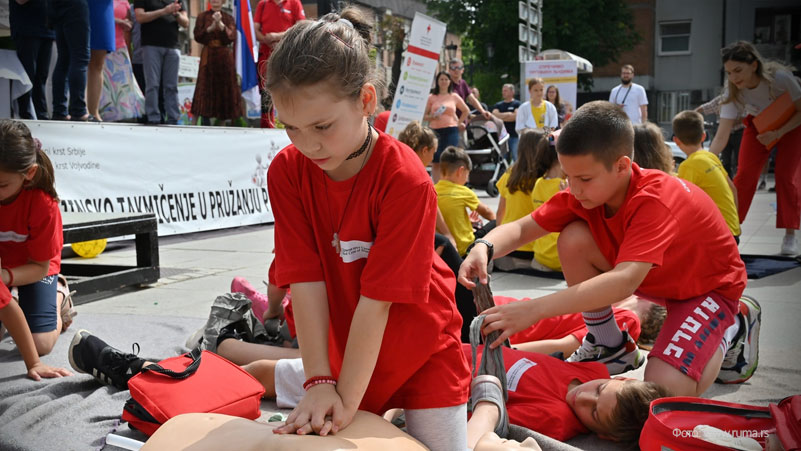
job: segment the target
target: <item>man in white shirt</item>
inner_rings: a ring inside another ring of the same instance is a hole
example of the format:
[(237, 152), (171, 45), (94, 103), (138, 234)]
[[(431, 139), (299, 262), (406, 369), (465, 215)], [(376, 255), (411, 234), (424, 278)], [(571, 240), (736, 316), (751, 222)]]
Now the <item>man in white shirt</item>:
[(640, 124), (647, 121), (647, 108), (648, 102), (645, 89), (639, 84), (633, 83), (634, 69), (632, 65), (626, 64), (621, 69), (621, 84), (612, 89), (610, 94), (609, 101), (623, 108), (633, 124)]

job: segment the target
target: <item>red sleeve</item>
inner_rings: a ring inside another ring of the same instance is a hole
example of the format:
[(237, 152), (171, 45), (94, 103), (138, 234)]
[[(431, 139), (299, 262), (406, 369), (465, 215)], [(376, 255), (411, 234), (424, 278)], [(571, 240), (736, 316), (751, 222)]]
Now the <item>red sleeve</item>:
[(535, 222), (549, 232), (561, 232), (566, 225), (580, 218), (577, 214), (569, 208), (569, 204), (571, 195), (567, 189), (556, 193), (547, 201), (530, 214)]
[(299, 0), (295, 2), (294, 21), (296, 23), (299, 21), (306, 19), (305, 13), (304, 11), (300, 0)]
[(679, 228), (678, 222), (665, 205), (653, 198), (647, 198), (642, 200), (628, 215), (623, 241), (619, 249), (615, 265), (625, 261), (651, 263), (657, 266), (661, 266), (664, 259), (664, 254), (678, 234)]
[(434, 256), (433, 240), (436, 215), (436, 194), (431, 182), (424, 182), (395, 197), (381, 202), (374, 244), (370, 250), (370, 254), (360, 279), (362, 295), (373, 299), (392, 302), (415, 303), (427, 303), (432, 273), (432, 264)]
[(11, 296), (10, 292), (4, 283), (0, 280), (0, 309), (4, 308), (8, 305), (11, 300)]
[[(280, 287), (287, 286), (292, 283), (323, 281), (324, 277), (320, 258), (313, 229), (302, 201), (299, 182), (303, 178), (288, 160), (291, 149), (287, 148), (278, 153), (268, 169), (268, 191), (275, 220), (275, 284)], [(296, 176), (292, 177), (290, 172), (294, 172)]]
[(269, 0), (262, 0), (258, 3), (254, 17), (254, 24), (259, 24), (261, 28), (262, 26), (262, 15), (265, 1), (271, 1)]
[(29, 220), (29, 236), (26, 242), (26, 248), (29, 258), (34, 261), (48, 261), (59, 255), (63, 246), (62, 224), (60, 211), (57, 202), (48, 195), (43, 192), (38, 192), (36, 203), (39, 208), (32, 208)]

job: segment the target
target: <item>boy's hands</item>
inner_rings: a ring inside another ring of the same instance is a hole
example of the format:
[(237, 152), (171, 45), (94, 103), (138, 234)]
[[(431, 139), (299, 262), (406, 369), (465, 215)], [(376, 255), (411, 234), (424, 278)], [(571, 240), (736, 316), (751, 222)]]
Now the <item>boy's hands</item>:
[(465, 258), (459, 269), (457, 281), (467, 288), (472, 290), (476, 285), (474, 281), (478, 277), (480, 284), (487, 284), (489, 280), (487, 272), (487, 246), (482, 243), (477, 243)]
[(482, 331), (485, 337), (492, 332), (497, 330), (501, 331), (501, 335), (489, 345), (492, 350), (499, 346), (512, 335), (531, 326), (540, 319), (537, 310), (537, 303), (535, 298), (530, 300), (514, 302), (507, 304), (493, 307), (482, 312), (486, 316)]
[(44, 364), (40, 361), (27, 370), (27, 376), (35, 381), (39, 381), (43, 378), (58, 378), (64, 376), (71, 376), (74, 374), (65, 369), (57, 367), (51, 367)]
[(286, 420), (285, 425), (275, 429), (274, 432), (280, 434), (289, 434), (294, 433), (299, 435), (314, 434), (325, 436), (330, 432), (335, 433), (349, 424), (355, 414), (355, 410), (346, 414), (342, 400), (334, 385), (328, 384), (318, 384), (310, 388)]

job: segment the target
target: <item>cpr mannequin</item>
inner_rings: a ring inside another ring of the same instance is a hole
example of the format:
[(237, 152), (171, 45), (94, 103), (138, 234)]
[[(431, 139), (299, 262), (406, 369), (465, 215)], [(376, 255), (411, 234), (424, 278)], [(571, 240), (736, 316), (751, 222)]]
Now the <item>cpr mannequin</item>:
[[(272, 451), (319, 451), (351, 449), (390, 451), (422, 451), (427, 450), (422, 444), (384, 419), (371, 413), (358, 411), (350, 425), (336, 434), (323, 437), (314, 435), (274, 434), (273, 429), (283, 424), (282, 422), (265, 423), (219, 414), (187, 414), (176, 416), (161, 426), (140, 450), (145, 451), (178, 450), (189, 449), (196, 451), (217, 451), (221, 449), (231, 449), (239, 451), (262, 450), (268, 449)], [(482, 451), (525, 449), (541, 450), (535, 441), (529, 438), (521, 444), (514, 441), (501, 439), (491, 431), (484, 434), (476, 445), (475, 450)]]

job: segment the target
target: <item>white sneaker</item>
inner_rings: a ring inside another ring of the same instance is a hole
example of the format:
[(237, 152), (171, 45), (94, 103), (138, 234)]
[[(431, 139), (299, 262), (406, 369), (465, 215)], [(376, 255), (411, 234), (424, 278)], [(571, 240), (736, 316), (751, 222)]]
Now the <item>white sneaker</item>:
[(735, 341), (725, 355), (716, 382), (726, 384), (742, 383), (752, 377), (758, 366), (759, 333), (761, 325), (761, 306), (753, 297), (743, 295), (739, 302), (739, 312), (737, 316), (741, 328)]
[(787, 255), (794, 256), (799, 254), (799, 248), (798, 241), (795, 235), (785, 235), (782, 242), (781, 249), (781, 255)]
[(636, 343), (626, 331), (622, 331), (623, 341), (619, 346), (612, 348), (595, 343), (595, 338), (590, 332), (586, 335), (581, 345), (571, 356), (566, 359), (567, 362), (597, 362), (605, 364), (611, 376), (639, 368), (645, 361), (645, 357), (640, 351)]

